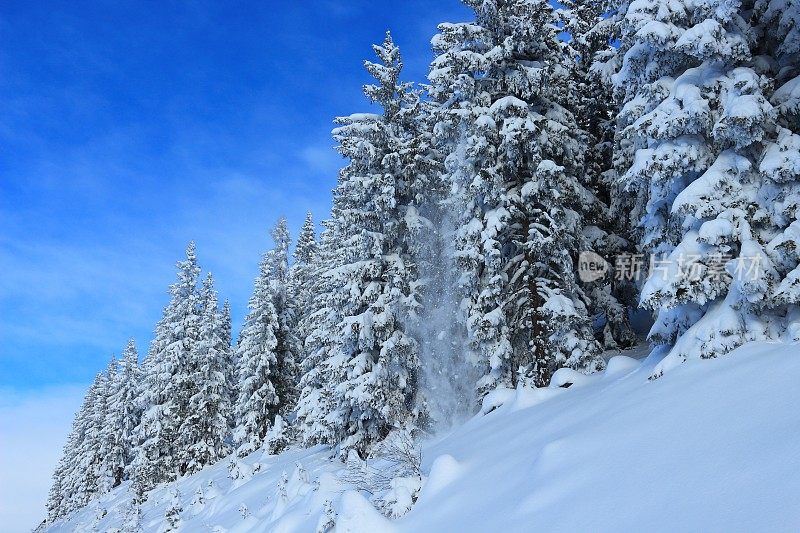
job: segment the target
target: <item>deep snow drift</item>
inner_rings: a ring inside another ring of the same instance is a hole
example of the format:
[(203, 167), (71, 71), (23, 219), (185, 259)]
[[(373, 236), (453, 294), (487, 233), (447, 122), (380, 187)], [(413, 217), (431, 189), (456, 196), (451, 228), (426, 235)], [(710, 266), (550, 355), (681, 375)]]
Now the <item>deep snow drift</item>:
[[(800, 345), (753, 343), (715, 360), (689, 361), (656, 380), (648, 380), (656, 361), (652, 357), (642, 363), (625, 356), (612, 358), (605, 373), (587, 377), (559, 370), (550, 389), (495, 392), (483, 409), (490, 413), (476, 416), (453, 431), (423, 445), (423, 471), (426, 478), (412, 511), (397, 520), (385, 519), (368, 501), (369, 494), (354, 491), (341, 481), (344, 466), (321, 447), (269, 456), (254, 453), (239, 464), (240, 479), (229, 478), (227, 459), (195, 475), (154, 490), (143, 505), (141, 523), (145, 531), (160, 531), (166, 511), (179, 493), (180, 529), (187, 532), (314, 531), (325, 522), (323, 508), (336, 515), (336, 532), (429, 531), (800, 531), (800, 409)], [(121, 527), (129, 499), (127, 483), (56, 526), (51, 531), (110, 531)], [(556, 386), (574, 381), (568, 389)]]

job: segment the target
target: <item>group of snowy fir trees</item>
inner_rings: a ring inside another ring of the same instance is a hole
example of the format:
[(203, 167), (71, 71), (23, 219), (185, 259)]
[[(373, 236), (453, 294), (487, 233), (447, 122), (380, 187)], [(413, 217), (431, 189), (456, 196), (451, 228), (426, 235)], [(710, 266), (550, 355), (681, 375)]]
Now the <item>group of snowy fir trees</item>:
[[(752, 339), (800, 341), (800, 0), (569, 0), (556, 10), (548, 0), (464, 0), (475, 14), (473, 22), (440, 24), (427, 85), (420, 87), (401, 80), (402, 59), (389, 34), (374, 50), (378, 61), (364, 63), (374, 82), (363, 87), (373, 111), (338, 118), (333, 135), (346, 162), (333, 193), (332, 213), (318, 241), (309, 215), (290, 258), (290, 237), (284, 219), (273, 230), (274, 247), (264, 255), (244, 323), (233, 345), (229, 305), (220, 308), (211, 275), (201, 282), (194, 247), (190, 244), (146, 358), (139, 364), (133, 343), (97, 377), (75, 419), (50, 493), (48, 521), (57, 520), (128, 479), (140, 501), (153, 486), (197, 471), (231, 453), (277, 452), (289, 445), (327, 444), (341, 456), (354, 451), (365, 457), (393, 431), (425, 432), (433, 422), (422, 381), (420, 328), (441, 291), (454, 291), (460, 303), (449, 318), (449, 334), (466, 340), (455, 355), (475, 368), (474, 406), (497, 387), (545, 386), (560, 366), (589, 373), (603, 368), (602, 349), (630, 346), (636, 340), (628, 318), (637, 306), (653, 310), (652, 342), (670, 350), (653, 377), (686, 358), (715, 358)], [(580, 253), (590, 251), (612, 264), (620, 257), (639, 258), (645, 277), (607, 275), (583, 281), (577, 268)], [(458, 273), (450, 288), (430, 275), (443, 269)]]

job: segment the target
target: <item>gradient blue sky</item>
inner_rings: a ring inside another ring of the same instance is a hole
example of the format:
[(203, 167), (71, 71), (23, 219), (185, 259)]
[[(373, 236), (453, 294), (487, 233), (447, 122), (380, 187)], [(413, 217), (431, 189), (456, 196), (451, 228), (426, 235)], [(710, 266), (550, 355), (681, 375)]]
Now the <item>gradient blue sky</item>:
[(368, 80), (361, 61), (372, 56), (370, 44), (381, 41), (385, 30), (390, 28), (405, 57), (405, 78), (422, 82), (432, 55), (429, 42), (438, 22), (467, 20), (470, 14), (457, 0), (252, 2), (3, 1), (0, 10), (0, 389), (19, 393), (88, 382), (133, 335), (144, 354), (174, 278), (174, 265), (190, 239), (196, 240), (201, 267), (214, 273), (221, 298), (231, 299), (236, 329), (241, 322), (260, 254), (271, 244), (267, 232), (277, 217), (285, 214), (294, 233), (308, 208), (320, 219), (328, 215), (330, 196), (340, 162), (330, 135), (333, 117), (369, 108), (359, 88)]

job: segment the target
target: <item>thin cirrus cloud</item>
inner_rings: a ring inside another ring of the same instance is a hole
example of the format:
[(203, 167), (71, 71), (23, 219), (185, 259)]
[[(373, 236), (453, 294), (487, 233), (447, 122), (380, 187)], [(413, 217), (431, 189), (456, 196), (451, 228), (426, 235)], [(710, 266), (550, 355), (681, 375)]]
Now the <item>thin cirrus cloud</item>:
[(0, 49), (0, 143), (9, 157), (0, 158), (0, 244), (2, 327), (0, 331), (0, 385), (24, 388), (73, 381), (88, 383), (110, 354), (119, 350), (132, 335), (144, 352), (174, 276), (174, 265), (189, 240), (196, 239), (201, 266), (214, 273), (220, 296), (231, 300), (238, 330), (261, 253), (270, 246), (269, 230), (278, 216), (286, 216), (295, 235), (307, 209), (320, 221), (326, 216), (341, 159), (330, 136), (334, 117), (372, 109), (359, 89), (369, 81), (362, 60), (372, 58), (371, 44), (382, 40), (385, 29), (391, 29), (406, 58), (406, 78), (422, 81), (431, 57), (429, 40), (439, 21), (463, 19), (467, 12), (457, 1), (435, 5), (419, 0), (380, 3), (313, 0), (299, 4), (251, 4), (234, 8), (225, 4), (162, 4), (150, 11), (133, 2), (48, 5), (10, 0), (0, 16), (5, 38), (16, 46)]
[(341, 166), (343, 159), (334, 148), (334, 143), (331, 141), (323, 144), (305, 146), (299, 153), (299, 157), (309, 170), (320, 173), (329, 174), (332, 170), (335, 174), (337, 168)]

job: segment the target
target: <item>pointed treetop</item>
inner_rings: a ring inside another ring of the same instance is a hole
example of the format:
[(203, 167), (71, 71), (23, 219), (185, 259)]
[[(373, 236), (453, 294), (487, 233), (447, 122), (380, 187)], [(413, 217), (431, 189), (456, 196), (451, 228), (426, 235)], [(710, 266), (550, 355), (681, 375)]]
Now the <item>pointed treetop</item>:
[(291, 242), (288, 226), (284, 216), (278, 219), (271, 233), (274, 243), (274, 248), (265, 254), (262, 274), (266, 274), (271, 280), (285, 280), (288, 270), (288, 252)]
[(178, 274), (178, 278), (177, 283), (171, 287), (174, 296), (180, 295), (183, 297), (187, 296), (187, 293), (194, 291), (200, 272), (200, 268), (197, 261), (196, 250), (194, 240), (188, 244), (186, 251), (186, 259), (177, 262)]
[(287, 221), (285, 217), (281, 216), (277, 221), (271, 232), (271, 235), (275, 244), (276, 248), (281, 248), (285, 245), (287, 249), (290, 241), (290, 238)]
[(122, 355), (122, 361), (127, 365), (132, 364), (138, 364), (138, 352), (133, 338), (130, 338), (127, 343)]
[(214, 281), (212, 273), (208, 272), (206, 277), (202, 285), (201, 293), (204, 305), (206, 306), (206, 309), (211, 311), (216, 312), (218, 303), (217, 292), (214, 286)]
[(231, 307), (229, 301), (226, 299), (223, 305), (222, 311), (220, 319), (220, 323), (222, 330), (222, 339), (226, 346), (231, 345), (232, 335), (232, 330)]
[(131, 338), (129, 338), (127, 342), (126, 347), (123, 352), (123, 358), (127, 356), (128, 354), (137, 352), (135, 340), (132, 336)]
[(188, 243), (186, 250), (186, 257), (188, 261), (192, 262), (196, 262), (196, 245), (194, 239)]
[(186, 249), (186, 259), (178, 261), (177, 265), (179, 270), (183, 272), (191, 272), (196, 270), (195, 276), (195, 280), (199, 274), (199, 270), (197, 260), (195, 241), (190, 241)]
[(106, 371), (106, 379), (110, 379), (114, 377), (116, 373), (118, 363), (115, 354), (112, 354)]
[(388, 30), (384, 42), (380, 45), (373, 45), (373, 49), (380, 62), (364, 61), (364, 65), (369, 74), (379, 83), (365, 85), (363, 89), (365, 94), (372, 102), (380, 104), (384, 108), (384, 112), (387, 117), (391, 117), (399, 110), (400, 102), (396, 96), (399, 91), (405, 90), (405, 85), (397, 85), (403, 65), (399, 49), (394, 43)]
[(308, 211), (304, 223), (300, 231), (293, 256), (296, 263), (307, 264), (311, 263), (316, 253), (317, 245), (316, 241), (315, 228), (312, 213)]
[(389, 30), (387, 29), (383, 43), (381, 45), (373, 44), (372, 47), (375, 53), (381, 61), (384, 66), (389, 67), (395, 67), (399, 71), (402, 67), (402, 60), (399, 49), (394, 43)]

